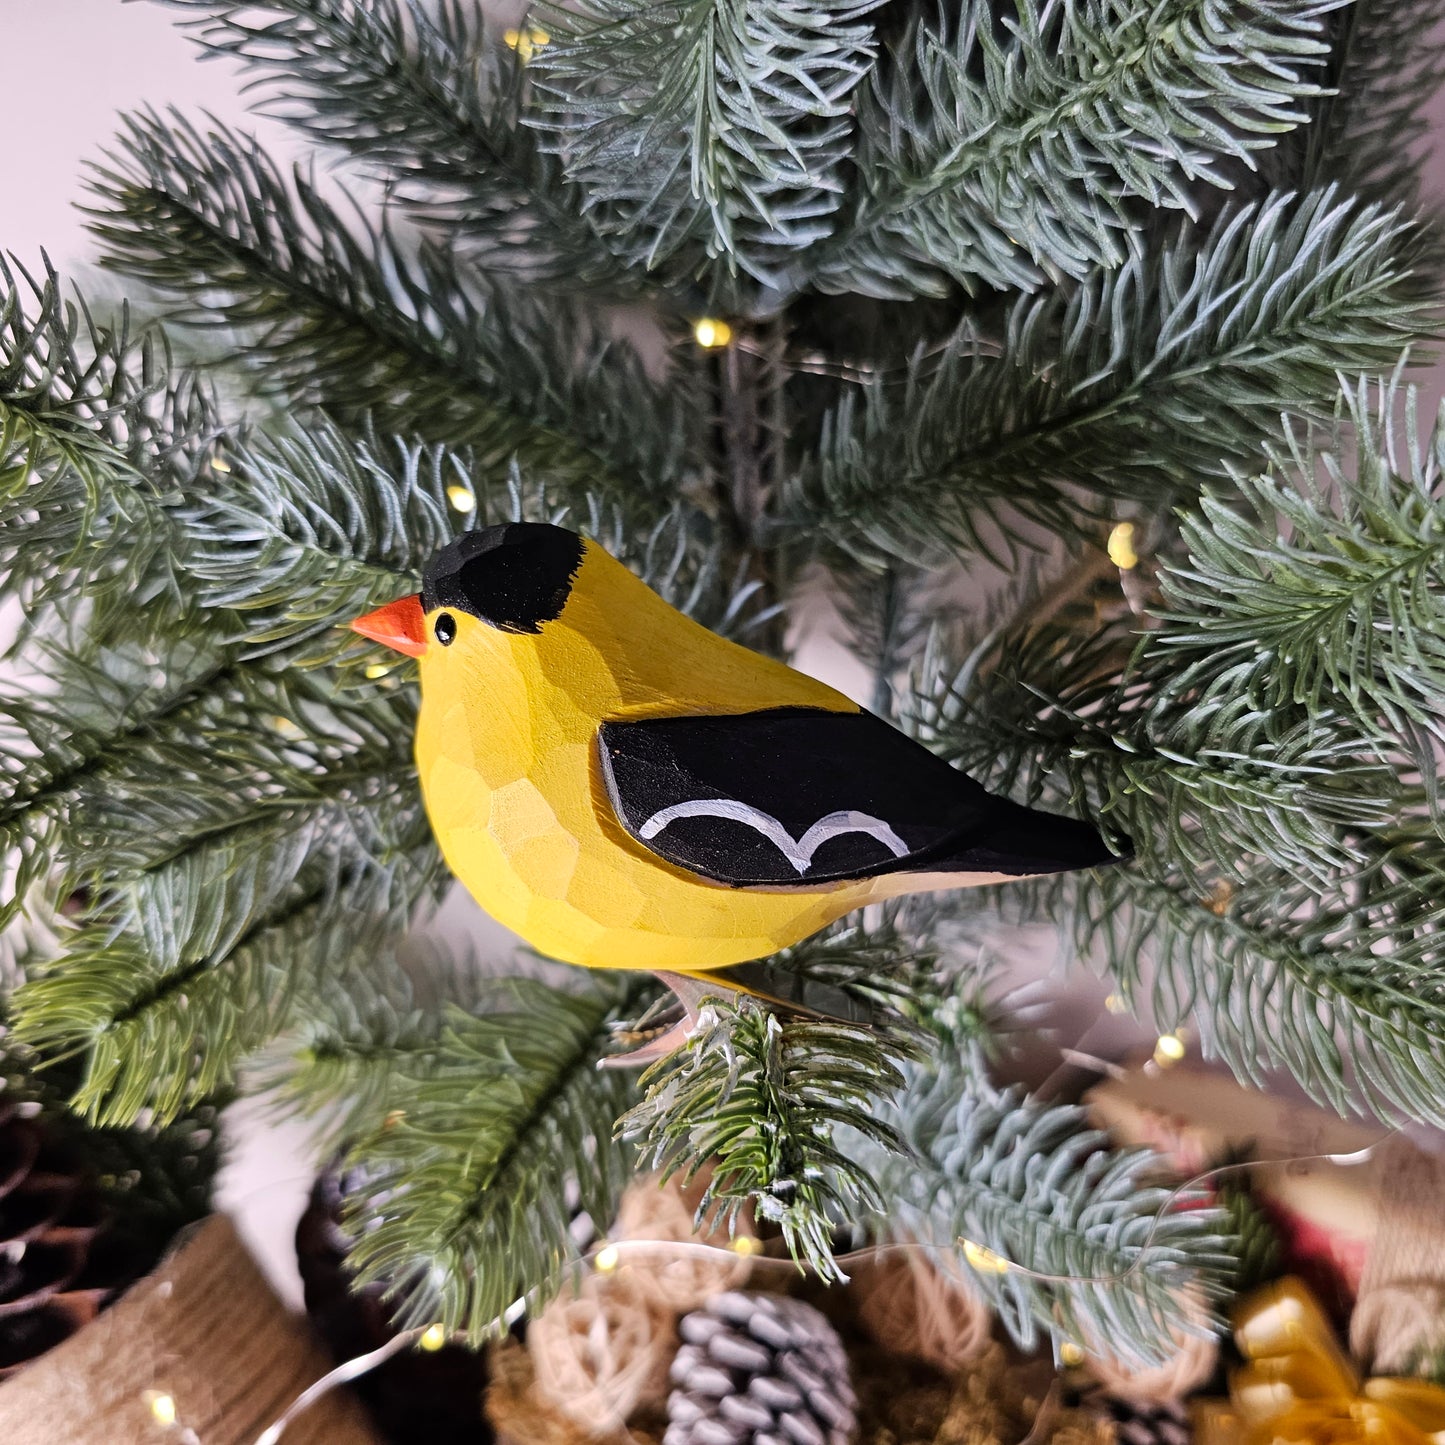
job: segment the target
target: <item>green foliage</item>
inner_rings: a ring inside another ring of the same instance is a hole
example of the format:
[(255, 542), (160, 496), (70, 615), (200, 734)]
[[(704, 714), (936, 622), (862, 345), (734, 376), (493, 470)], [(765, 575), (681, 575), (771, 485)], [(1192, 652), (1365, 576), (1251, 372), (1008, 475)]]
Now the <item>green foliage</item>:
[[(1237, 670), (1239, 686), (1259, 708), (1280, 712), (1302, 707), (1311, 718), (1341, 706), (1383, 743), (1417, 729), (1439, 739), (1445, 714), (1445, 419), (1422, 441), (1417, 428), (1414, 390), (1381, 385), (1376, 408), (1365, 383), (1343, 399), (1333, 429), (1314, 436), (1301, 427), (1266, 452), (1272, 469), (1256, 478), (1236, 478), (1231, 495), (1210, 489), (1180, 532), (1189, 563), (1168, 568), (1162, 580), (1168, 618), (1156, 645), (1171, 650), (1183, 693), (1199, 667)], [(1417, 755), (1429, 767), (1429, 743)]]
[(161, 547), (160, 497), (175, 483), (194, 480), (208, 447), (222, 429), (212, 396), (194, 376), (173, 370), (164, 337), (153, 328), (133, 329), (124, 310), (115, 325), (100, 324), (81, 303), (65, 301), (57, 275), (48, 266), (38, 278), (0, 257), (0, 595), (36, 598), (59, 595), (83, 577), (93, 596), (155, 588), (154, 565)]
[(1231, 1264), (1219, 1211), (1179, 1205), (1169, 1188), (1157, 1183), (1157, 1159), (1148, 1149), (1109, 1149), (1106, 1135), (1088, 1127), (1084, 1109), (1043, 1104), (1016, 1090), (994, 1091), (983, 1078), (978, 1055), (967, 1049), (907, 1068), (907, 1105), (895, 1118), (908, 1152), (886, 1165), (879, 1176), (889, 1207), (879, 1226), (941, 1248), (964, 1241), (983, 1246), (1003, 1263), (991, 1269), (987, 1255), (971, 1277), (1018, 1343), (1031, 1349), (1040, 1329), (1146, 1363), (1163, 1357), (1171, 1329), (1198, 1332), (1202, 1322), (1189, 1312), (1190, 1295), (1207, 1300)]
[(1445, 1073), (1439, 1042), (1445, 1029), (1445, 958), (1442, 954), (1441, 867), (1437, 850), (1396, 845), (1373, 867), (1360, 868), (1323, 897), (1276, 870), (1263, 870), (1255, 885), (1217, 899), (1205, 897), (1176, 873), (1100, 875), (1083, 883), (1075, 914), (1081, 951), (1107, 966), (1128, 997), (1143, 995), (1163, 1028), (1194, 1019), (1202, 1031), (1204, 1047), (1247, 1081), (1263, 1084), (1272, 1070), (1287, 1073), (1315, 1098), (1345, 1114), (1365, 1107), (1382, 1118), (1440, 1122)]
[[(655, 388), (628, 347), (608, 340), (587, 318), (555, 298), (545, 306), (524, 292), (500, 292), (460, 262), (452, 247), (339, 211), (303, 172), (285, 177), (249, 138), (214, 124), (204, 135), (181, 117), (146, 112), (127, 116), (113, 155), (94, 172), (95, 231), (105, 259), (171, 300), (171, 322), (236, 331), (243, 345), (237, 354), (257, 387), (292, 403), (319, 405), (341, 421), (369, 420), (377, 429), (470, 447), (502, 477), (512, 459), (547, 480), (571, 480), (613, 493), (671, 487), (688, 426), (680, 395)], [(627, 423), (640, 412), (654, 419), (645, 429)]]
[(1041, 6), (1031, 0), (1003, 11), (980, 0), (920, 18), (880, 68), (860, 110), (860, 171), (866, 179), (851, 213), (817, 263), (816, 278), (827, 289), (899, 298), (946, 292), (951, 282), (973, 289), (1033, 289), (1046, 279), (1085, 276), (1094, 266), (1120, 267), (1137, 249), (1134, 236), (1148, 207), (1199, 212), (1198, 182), (1232, 190), (1236, 167), (1307, 117), (1303, 104), (1320, 93), (1316, 74), (1328, 51), (1323, 19), (1342, 0), (1229, 0), (1211, 4), (1182, 0), (1143, 6), (1124, 0)]
[(1445, 38), (1437, 27), (1438, 11), (1431, 0), (1354, 0), (1328, 16), (1329, 56), (1317, 77), (1321, 91), (1305, 104), (1309, 121), (1281, 139), (1277, 147), (1260, 158), (1262, 170), (1282, 185), (1312, 187), (1326, 177), (1335, 178), (1356, 193), (1391, 204), (1415, 205), (1419, 196), (1420, 163), (1429, 135), (1428, 104), (1437, 92), (1445, 51)]
[(589, 222), (578, 196), (518, 117), (521, 80), (514, 54), (488, 47), (479, 9), (456, 0), (424, 5), (416, 0), (267, 0), (262, 4), (219, 4), (212, 0), (162, 0), (192, 17), (182, 22), (209, 54), (241, 61), (266, 91), (261, 110), (289, 121), (311, 138), (354, 158), (385, 182), (406, 209), (423, 221), (452, 230), (469, 253), (533, 280), (596, 284), (618, 290), (634, 290), (635, 283)]
[(805, 5), (737, 0), (585, 0), (580, 6), (541, 5), (535, 13), (551, 38), (532, 66), (541, 100), (532, 121), (584, 195), (594, 225), (632, 267), (665, 268), (676, 259), (698, 272), (698, 250), (771, 286), (783, 284), (789, 264), (831, 232), (842, 198), (852, 125), (852, 96), (875, 59), (871, 27), (862, 21), (882, 0), (810, 0)]
[(123, 1129), (95, 1128), (84, 1123), (67, 1109), (67, 1098), (76, 1083), (76, 1071), (71, 1063), (50, 1061), (42, 1069), (39, 1059), (0, 1024), (0, 1085), (5, 1099), (42, 1118), (49, 1136), (70, 1152), (93, 1181), (110, 1212), (107, 1230), (112, 1246), (123, 1252), (128, 1268), (144, 1271), (147, 1261), (158, 1260), (182, 1228), (210, 1213), (214, 1180), (223, 1157), (216, 1100), (204, 1102), (165, 1126), (150, 1122)]
[(856, 1134), (884, 1152), (898, 1148), (894, 1130), (878, 1120), (877, 1107), (904, 1081), (897, 1064), (910, 1048), (907, 1037), (852, 1025), (803, 1019), (784, 1022), (772, 1011), (739, 996), (730, 1003), (721, 994), (708, 1002), (688, 1043), (643, 1075), (644, 1098), (620, 1122), (622, 1136), (636, 1141), (649, 1166), (690, 1178), (707, 1163), (713, 1166), (699, 1211), (729, 1223), (745, 1204), (751, 1204), (760, 1220), (778, 1226), (792, 1255), (827, 1280), (843, 1278), (832, 1256), (832, 1234), (864, 1211), (880, 1211), (886, 1206), (875, 1182), (843, 1140)]
[[(393, 1037), (386, 1097), (392, 1111), (354, 1151), (372, 1177), (367, 1194), (349, 1201), (346, 1220), (358, 1240), (349, 1258), (361, 1281), (384, 1280), (399, 1300), (401, 1318), (411, 1324), (441, 1323), (477, 1343), (504, 1330), (503, 1315), (520, 1298), (536, 1309), (564, 1287), (577, 1254), (566, 1197), (573, 1184), (582, 1208), (595, 1219), (610, 1220), (629, 1170), (629, 1152), (611, 1136), (610, 1124), (625, 1107), (632, 1091), (628, 1074), (597, 1069), (596, 1061), (607, 1050), (611, 1026), (654, 990), (634, 979), (622, 984), (596, 984), (571, 994), (522, 978), (497, 982), (483, 1017), (452, 1008), (441, 1016), (435, 1038), (419, 1050), (398, 1049)], [(331, 1082), (352, 1081), (333, 1069)]]
[(1264, 439), (1277, 435), (1279, 405), (1323, 409), (1334, 396), (1337, 374), (1393, 365), (1402, 341), (1429, 324), (1429, 298), (1398, 257), (1408, 222), (1328, 190), (1223, 212), (1207, 227), (1185, 226), (1166, 243), (1073, 286), (1014, 302), (1000, 325), (1001, 349), (966, 328), (941, 354), (915, 359), (901, 387), (882, 380), (846, 394), (825, 419), (817, 451), (792, 478), (788, 517), (866, 555), (906, 558), (985, 545), (1000, 527), (1017, 533), (1019, 519), (1057, 531), (1078, 532), (1107, 498), (1134, 498), (1154, 504), (1253, 461)]
[(1216, 492), (1182, 522), (1179, 557), (1161, 565), (1162, 608), (1137, 649), (1119, 628), (1081, 637), (1052, 629), (984, 641), (953, 674), (934, 650), (914, 723), (947, 755), (1005, 787), (1087, 808), (1134, 842), (1139, 866), (1048, 888), (1054, 911), (1072, 915), (1082, 951), (1105, 964), (1129, 992), (1144, 991), (1164, 1027), (1199, 1016), (1207, 1045), (1245, 1078), (1285, 1069), (1318, 1098), (1343, 1111), (1361, 1103), (1384, 1116), (1437, 1119), (1444, 1081), (1437, 1042), (1445, 1031), (1445, 957), (1440, 953), (1442, 846), (1435, 782), (1442, 594), (1440, 433), (1424, 444), (1415, 434), (1412, 401), (1384, 384), (1374, 411), (1366, 388), (1343, 400), (1337, 427), (1293, 434), (1266, 454), (1273, 468), (1257, 479), (1238, 479), (1235, 507)]

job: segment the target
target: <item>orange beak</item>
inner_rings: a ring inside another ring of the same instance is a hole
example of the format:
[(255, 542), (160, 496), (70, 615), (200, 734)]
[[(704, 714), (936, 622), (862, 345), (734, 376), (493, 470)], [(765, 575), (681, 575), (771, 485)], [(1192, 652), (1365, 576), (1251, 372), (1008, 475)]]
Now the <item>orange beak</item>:
[(415, 657), (421, 657), (426, 650), (425, 621), (420, 596), (413, 593), (355, 619), (349, 624), (352, 630), (402, 653)]

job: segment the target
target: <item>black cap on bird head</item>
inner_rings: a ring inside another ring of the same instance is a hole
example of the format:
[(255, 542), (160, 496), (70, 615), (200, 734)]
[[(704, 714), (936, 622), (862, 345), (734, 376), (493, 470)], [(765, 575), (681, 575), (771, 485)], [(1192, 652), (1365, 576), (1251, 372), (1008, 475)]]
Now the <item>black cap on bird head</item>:
[(436, 555), (424, 573), (421, 602), (425, 612), (444, 607), (469, 614), (500, 630), (516, 633), (539, 633), (543, 624), (561, 615), (583, 557), (583, 540), (579, 535), (550, 523), (516, 522), (463, 533)]

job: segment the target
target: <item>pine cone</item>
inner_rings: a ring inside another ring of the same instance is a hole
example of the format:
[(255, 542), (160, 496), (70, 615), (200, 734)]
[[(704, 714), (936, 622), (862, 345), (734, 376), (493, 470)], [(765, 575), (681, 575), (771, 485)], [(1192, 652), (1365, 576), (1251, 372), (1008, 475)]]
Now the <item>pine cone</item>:
[(1097, 1412), (1113, 1425), (1117, 1445), (1191, 1445), (1193, 1433), (1187, 1414), (1182, 1404), (1175, 1402), (1165, 1405), (1144, 1406), (1108, 1397), (1096, 1400)]
[(71, 1149), (64, 1146), (50, 1127), (15, 1105), (0, 1106), (0, 1381), (7, 1378), (85, 1325), (113, 1296), (147, 1270), (152, 1261), (127, 1250), (116, 1237), (113, 1218), (89, 1170)]
[[(486, 1445), (493, 1437), (483, 1415), (483, 1399), (488, 1378), (484, 1354), (447, 1344), (434, 1352), (408, 1351), (389, 1360), (353, 1383), (352, 1388), (366, 1406), (377, 1430), (390, 1445)], [(346, 1262), (353, 1240), (342, 1225), (342, 1200), (361, 1183), (356, 1173), (337, 1167), (324, 1171), (313, 1186), (309, 1203), (297, 1227), (296, 1246), (308, 1315), (335, 1359), (341, 1361), (363, 1355), (387, 1343), (398, 1332), (381, 1282), (356, 1288)]]
[(683, 1318), (678, 1329), (683, 1340), (670, 1371), (674, 1388), (668, 1402), (669, 1425), (662, 1445), (845, 1445), (854, 1430), (856, 1405), (846, 1354), (836, 1332), (820, 1312), (801, 1301), (770, 1295), (729, 1292), (713, 1297), (704, 1308)]

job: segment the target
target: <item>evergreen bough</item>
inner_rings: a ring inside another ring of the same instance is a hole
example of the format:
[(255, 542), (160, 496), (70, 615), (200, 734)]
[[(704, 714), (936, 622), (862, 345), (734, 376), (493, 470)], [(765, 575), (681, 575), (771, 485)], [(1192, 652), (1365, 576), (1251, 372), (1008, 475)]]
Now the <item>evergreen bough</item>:
[[(848, 1230), (903, 1231), (969, 1253), (1009, 1329), (1026, 1341), (1040, 1329), (1147, 1357), (1232, 1270), (1216, 1212), (1172, 1209), (1143, 1152), (1111, 1150), (1078, 1112), (988, 1082), (1008, 1034), (980, 995), (979, 931), (1005, 918), (1047, 918), (1166, 1026), (1196, 1020), (1206, 1045), (1246, 1078), (1283, 1067), (1330, 1105), (1437, 1122), (1445, 1092), (1444, 830), (1438, 773), (1445, 680), (1445, 430), (1425, 436), (1403, 366), (1438, 327), (1438, 247), (1411, 147), (1439, 63), (1425, 0), (1080, 0), (1071, 4), (578, 0), (497, 35), (467, 0), (171, 0), (202, 48), (248, 67), (259, 103), (351, 169), (344, 187), (274, 165), (247, 135), (175, 114), (131, 114), (93, 174), (92, 231), (148, 321), (74, 296), (45, 263), (0, 271), (0, 592), (23, 615), (5, 698), (0, 837), (14, 883), (2, 906), (19, 983), (6, 1007), (25, 1046), (79, 1065), (73, 1104), (99, 1125), (176, 1117), (246, 1080), (331, 1123), (362, 1166), (349, 1208), (363, 1277), (391, 1280), (409, 1317), (485, 1335), (563, 1286), (575, 1262), (569, 1199), (603, 1222), (638, 1164), (711, 1169), (710, 1209), (757, 1208), (802, 1261), (831, 1276)], [(421, 809), (411, 754), (415, 673), (340, 626), (410, 587), (429, 555), (461, 528), (518, 517), (560, 520), (596, 536), (692, 617), (761, 648), (782, 648), (782, 613), (805, 578), (827, 583), (880, 709), (1000, 791), (1089, 817), (1137, 856), (1106, 873), (865, 913), (778, 961), (894, 1012), (881, 1030), (816, 1023), (718, 999), (690, 1046), (643, 1079), (595, 1067), (658, 998), (652, 980), (418, 965), (405, 940), (449, 883)], [(960, 562), (987, 596), (959, 621), (945, 583)], [(705, 316), (728, 321), (732, 344), (707, 350), (692, 329)], [(1130, 524), (1140, 563), (1102, 550), (1116, 524)]]

